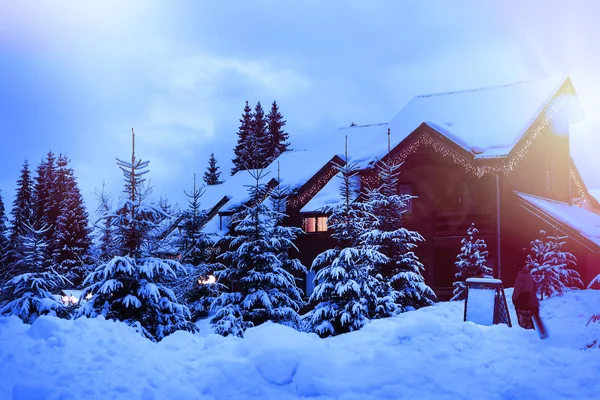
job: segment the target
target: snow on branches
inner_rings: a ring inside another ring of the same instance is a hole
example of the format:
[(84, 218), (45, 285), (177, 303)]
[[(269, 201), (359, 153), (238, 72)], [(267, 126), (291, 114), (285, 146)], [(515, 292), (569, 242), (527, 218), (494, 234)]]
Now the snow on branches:
[(547, 298), (557, 294), (561, 294), (566, 290), (572, 288), (581, 288), (583, 284), (577, 271), (571, 268), (576, 266), (577, 261), (573, 253), (561, 250), (565, 243), (566, 236), (561, 237), (557, 236), (548, 236), (545, 231), (541, 230), (539, 238), (531, 242), (531, 251), (526, 260), (526, 264), (530, 268), (533, 279), (538, 283), (538, 294), (541, 299)]
[(467, 231), (467, 236), (461, 240), (462, 246), (461, 251), (457, 256), (456, 266), (458, 271), (455, 275), (457, 281), (453, 283), (454, 289), (452, 300), (463, 300), (466, 295), (466, 287), (465, 283), (466, 279), (479, 276), (491, 275), (493, 270), (486, 265), (488, 253), (485, 249), (487, 247), (483, 239), (475, 239), (478, 232), (473, 222)]

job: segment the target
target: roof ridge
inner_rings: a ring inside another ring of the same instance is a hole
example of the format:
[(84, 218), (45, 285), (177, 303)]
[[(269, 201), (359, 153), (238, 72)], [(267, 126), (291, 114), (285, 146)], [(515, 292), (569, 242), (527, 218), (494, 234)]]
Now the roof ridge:
[(449, 95), (463, 93), (474, 92), (493, 89), (509, 87), (533, 82), (537, 80), (521, 80), (523, 81), (518, 81), (506, 84), (489, 85), (489, 86), (473, 88), (469, 89), (457, 90), (424, 94), (414, 96), (414, 98), (432, 97), (436, 96)]

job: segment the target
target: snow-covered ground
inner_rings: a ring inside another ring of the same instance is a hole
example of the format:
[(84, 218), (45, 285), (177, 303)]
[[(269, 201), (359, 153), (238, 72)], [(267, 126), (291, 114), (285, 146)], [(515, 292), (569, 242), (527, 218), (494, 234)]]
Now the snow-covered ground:
[(313, 334), (300, 333), (282, 326), (268, 324), (249, 330), (245, 339), (221, 337), (210, 333), (207, 322), (201, 322), (202, 333), (195, 335), (180, 331), (157, 344), (144, 339), (125, 324), (97, 319), (62, 320), (44, 316), (29, 327), (16, 318), (0, 318), (0, 399), (282, 399), (302, 398), (323, 399), (528, 399), (600, 399), (600, 349), (584, 350), (585, 346), (600, 335), (600, 323), (585, 327), (591, 315), (600, 310), (600, 290), (569, 293), (543, 302), (541, 313), (549, 328), (550, 338), (541, 341), (534, 332), (519, 328), (511, 305), (512, 328), (503, 325), (487, 327), (462, 322), (463, 302), (443, 303), (391, 319), (373, 322), (360, 331), (324, 340)]

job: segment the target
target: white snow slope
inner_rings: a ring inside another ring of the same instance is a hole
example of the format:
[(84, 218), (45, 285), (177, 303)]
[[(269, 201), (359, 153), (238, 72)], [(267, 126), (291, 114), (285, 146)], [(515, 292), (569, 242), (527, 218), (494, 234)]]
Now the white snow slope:
[(488, 327), (462, 322), (463, 302), (441, 303), (423, 310), (405, 313), (399, 317), (371, 323), (361, 331), (323, 340), (312, 334), (300, 333), (288, 328), (271, 323), (249, 330), (245, 339), (222, 337), (209, 333), (206, 321), (201, 323), (204, 332), (196, 335), (179, 332), (156, 344), (144, 339), (124, 324), (97, 319), (62, 320), (51, 317), (41, 317), (31, 327), (14, 318), (0, 318), (0, 399), (275, 399), (453, 399), (600, 399), (600, 349), (583, 350), (592, 339), (600, 337), (600, 323), (585, 327), (591, 315), (600, 310), (600, 292), (589, 290), (569, 293), (543, 302), (542, 315), (549, 328), (550, 338), (541, 341), (534, 332), (518, 328), (511, 304), (513, 328), (502, 325)]

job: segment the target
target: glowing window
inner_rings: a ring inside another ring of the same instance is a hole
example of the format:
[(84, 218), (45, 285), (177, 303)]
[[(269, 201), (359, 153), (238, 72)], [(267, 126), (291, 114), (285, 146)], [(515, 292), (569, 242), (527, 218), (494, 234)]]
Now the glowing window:
[(303, 230), (308, 233), (323, 232), (327, 231), (327, 216), (320, 216), (318, 217), (305, 217), (303, 220)]

